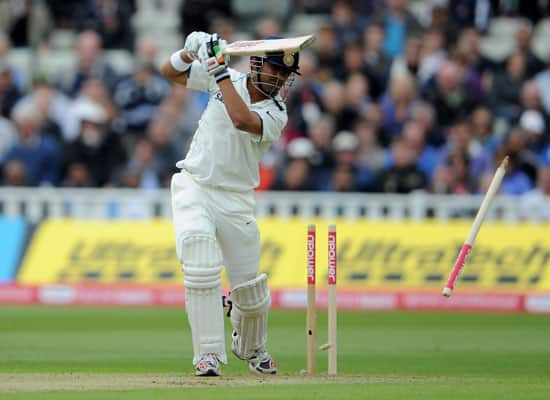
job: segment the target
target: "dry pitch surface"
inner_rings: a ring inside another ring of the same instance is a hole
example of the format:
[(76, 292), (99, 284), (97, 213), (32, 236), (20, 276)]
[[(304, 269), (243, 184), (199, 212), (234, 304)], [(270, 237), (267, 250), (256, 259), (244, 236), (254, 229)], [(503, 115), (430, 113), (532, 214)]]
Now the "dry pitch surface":
[(49, 374), (43, 373), (0, 373), (0, 393), (62, 391), (114, 390), (152, 389), (169, 388), (202, 387), (234, 387), (238, 386), (277, 385), (324, 384), (328, 383), (339, 384), (355, 384), (378, 383), (458, 381), (454, 378), (417, 377), (395, 376), (316, 376), (312, 377), (303, 375), (282, 374), (266, 377), (257, 377), (253, 375), (242, 375), (202, 378), (189, 375), (184, 376), (172, 374), (103, 374), (59, 373)]

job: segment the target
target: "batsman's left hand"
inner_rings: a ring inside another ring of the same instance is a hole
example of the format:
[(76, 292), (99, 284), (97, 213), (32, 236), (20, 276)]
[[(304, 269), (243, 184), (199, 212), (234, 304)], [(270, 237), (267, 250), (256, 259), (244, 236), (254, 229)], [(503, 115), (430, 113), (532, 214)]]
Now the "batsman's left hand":
[(210, 40), (203, 44), (199, 49), (198, 56), (200, 61), (209, 75), (213, 76), (218, 83), (227, 78), (229, 78), (229, 72), (227, 67), (228, 57), (223, 54), (223, 50), (226, 46), (226, 41), (219, 39), (218, 35), (215, 33), (211, 35)]
[(194, 57), (196, 57), (199, 50), (202, 44), (210, 40), (211, 35), (208, 33), (200, 31), (194, 31), (187, 36), (185, 40), (185, 44), (183, 50), (187, 51)]

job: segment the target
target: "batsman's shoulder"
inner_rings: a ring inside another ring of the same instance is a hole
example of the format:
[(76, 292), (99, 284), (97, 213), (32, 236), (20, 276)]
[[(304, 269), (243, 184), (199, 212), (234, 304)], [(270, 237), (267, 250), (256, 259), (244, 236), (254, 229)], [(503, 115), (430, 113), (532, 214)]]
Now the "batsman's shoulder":
[(273, 119), (287, 119), (287, 111), (286, 106), (282, 100), (272, 99), (268, 99), (258, 103), (253, 104), (251, 108), (255, 110), (261, 111), (266, 114)]

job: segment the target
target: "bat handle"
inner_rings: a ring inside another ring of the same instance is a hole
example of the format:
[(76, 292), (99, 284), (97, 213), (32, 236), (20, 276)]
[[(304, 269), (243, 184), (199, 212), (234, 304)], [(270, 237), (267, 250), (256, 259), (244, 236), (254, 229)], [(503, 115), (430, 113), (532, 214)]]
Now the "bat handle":
[(457, 278), (459, 274), (465, 263), (467, 257), (470, 251), (471, 251), (472, 245), (468, 243), (464, 243), (458, 256), (450, 275), (446, 285), (442, 293), (444, 297), (450, 297), (455, 284)]

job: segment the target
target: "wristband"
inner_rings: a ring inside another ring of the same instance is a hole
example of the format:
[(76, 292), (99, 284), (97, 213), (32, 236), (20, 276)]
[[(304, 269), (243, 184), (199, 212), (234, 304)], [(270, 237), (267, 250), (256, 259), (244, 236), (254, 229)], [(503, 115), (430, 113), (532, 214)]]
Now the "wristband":
[(230, 78), (230, 74), (227, 68), (225, 70), (214, 77), (217, 84), (224, 80)]
[(176, 70), (180, 72), (184, 72), (188, 70), (191, 66), (191, 64), (186, 62), (182, 60), (181, 55), (181, 53), (185, 50), (179, 50), (175, 52), (170, 56), (170, 63), (172, 67)]

